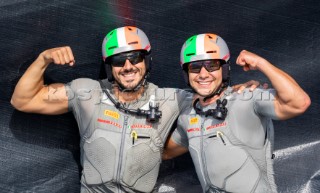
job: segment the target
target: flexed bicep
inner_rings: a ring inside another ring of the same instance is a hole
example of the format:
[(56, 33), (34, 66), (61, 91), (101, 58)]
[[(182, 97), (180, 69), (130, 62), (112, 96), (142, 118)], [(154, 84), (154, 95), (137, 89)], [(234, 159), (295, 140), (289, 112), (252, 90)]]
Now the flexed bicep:
[(46, 69), (51, 63), (58, 65), (66, 65), (73, 66), (75, 62), (73, 54), (71, 49), (69, 46), (54, 48), (43, 51), (33, 63), (29, 67), (20, 79), (17, 84), (11, 99), (11, 104), (18, 110), (25, 112), (39, 113), (46, 114), (60, 114), (68, 111), (68, 98), (66, 94), (66, 90), (64, 84), (60, 83), (48, 85), (44, 85), (44, 78), (43, 76)]
[(65, 113), (68, 111), (68, 97), (66, 93), (66, 89), (64, 84), (58, 83), (54, 84), (52, 84), (44, 86), (36, 95), (36, 96), (27, 103), (19, 108), (17, 109), (24, 112), (34, 113), (45, 114), (53, 115)]

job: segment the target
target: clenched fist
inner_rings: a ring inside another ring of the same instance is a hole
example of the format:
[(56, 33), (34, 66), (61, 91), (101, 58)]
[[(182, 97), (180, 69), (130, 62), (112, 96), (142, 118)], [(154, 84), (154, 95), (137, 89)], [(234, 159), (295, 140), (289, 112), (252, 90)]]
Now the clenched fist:
[(75, 64), (75, 60), (71, 49), (69, 46), (65, 46), (63, 47), (59, 47), (46, 50), (39, 55), (42, 56), (46, 64), (52, 63), (60, 65), (70, 64), (68, 65), (72, 66)]
[(256, 70), (259, 69), (259, 65), (260, 65), (266, 60), (261, 57), (255, 54), (245, 50), (241, 51), (236, 61), (236, 62), (238, 65), (243, 67), (244, 71), (252, 70)]

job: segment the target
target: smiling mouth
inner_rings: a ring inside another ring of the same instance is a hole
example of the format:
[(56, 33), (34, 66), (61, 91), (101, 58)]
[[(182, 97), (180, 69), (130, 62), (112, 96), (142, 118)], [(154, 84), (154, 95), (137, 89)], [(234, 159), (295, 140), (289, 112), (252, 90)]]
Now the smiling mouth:
[(122, 73), (121, 75), (125, 77), (132, 77), (137, 73), (133, 72), (129, 72), (131, 73)]
[(211, 82), (196, 82), (200, 85), (205, 85), (203, 86), (211, 84)]
[(133, 77), (137, 74), (138, 70), (132, 70), (134, 69), (128, 71), (126, 70), (120, 73), (121, 76), (126, 77)]

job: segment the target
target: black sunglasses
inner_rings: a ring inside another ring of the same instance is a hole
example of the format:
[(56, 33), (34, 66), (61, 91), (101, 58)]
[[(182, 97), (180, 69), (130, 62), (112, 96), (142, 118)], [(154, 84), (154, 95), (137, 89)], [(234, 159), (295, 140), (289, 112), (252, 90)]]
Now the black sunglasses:
[(208, 72), (212, 72), (220, 69), (221, 65), (225, 64), (226, 62), (224, 60), (216, 59), (212, 59), (210, 60), (206, 60), (191, 62), (190, 63), (186, 63), (186, 65), (188, 72), (193, 73), (200, 73), (202, 67), (204, 67)]
[(143, 52), (139, 51), (133, 51), (135, 52), (120, 53), (122, 54), (115, 55), (111, 57), (109, 61), (112, 66), (117, 67), (123, 67), (125, 64), (126, 60), (129, 60), (132, 65), (135, 65), (143, 61), (145, 57), (145, 54)]

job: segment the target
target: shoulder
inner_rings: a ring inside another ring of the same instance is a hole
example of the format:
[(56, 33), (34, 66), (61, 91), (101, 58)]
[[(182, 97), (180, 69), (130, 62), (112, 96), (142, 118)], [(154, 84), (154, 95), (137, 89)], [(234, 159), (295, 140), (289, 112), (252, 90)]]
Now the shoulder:
[(95, 80), (87, 78), (80, 78), (76, 79), (66, 84), (72, 88), (93, 88), (98, 86), (99, 84), (99, 82)]
[(101, 88), (99, 82), (95, 80), (87, 78), (78, 78), (80, 79), (76, 79), (70, 82), (65, 85), (68, 98), (73, 98), (76, 96), (81, 96), (85, 98), (91, 98), (91, 97), (93, 93), (98, 93), (99, 95)]
[(196, 114), (192, 106), (188, 107), (184, 109), (180, 112), (179, 119), (183, 122), (187, 122), (185, 121), (189, 119), (189, 117), (193, 117), (195, 114), (196, 116)]

